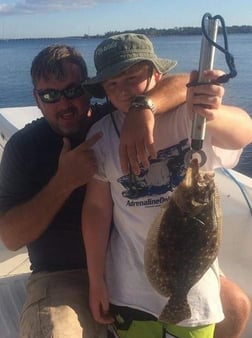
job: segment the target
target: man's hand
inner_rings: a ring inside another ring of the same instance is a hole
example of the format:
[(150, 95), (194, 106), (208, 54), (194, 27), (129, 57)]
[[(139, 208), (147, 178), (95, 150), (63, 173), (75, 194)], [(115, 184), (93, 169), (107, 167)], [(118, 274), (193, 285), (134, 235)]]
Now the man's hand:
[(59, 159), (57, 175), (59, 175), (64, 183), (65, 187), (71, 191), (83, 185), (85, 185), (96, 172), (98, 167), (96, 158), (93, 150), (91, 149), (94, 144), (102, 137), (102, 133), (97, 133), (90, 138), (79, 145), (79, 146), (72, 150), (71, 149), (70, 141), (65, 137), (63, 140), (63, 145)]

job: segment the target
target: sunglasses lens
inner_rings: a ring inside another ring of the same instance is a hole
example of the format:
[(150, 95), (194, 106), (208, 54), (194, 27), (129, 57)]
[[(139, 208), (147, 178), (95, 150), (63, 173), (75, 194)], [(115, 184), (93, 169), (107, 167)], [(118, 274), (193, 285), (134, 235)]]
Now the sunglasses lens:
[(41, 91), (38, 91), (38, 95), (39, 95), (41, 100), (46, 103), (54, 103), (60, 100), (61, 95), (64, 95), (65, 98), (71, 99), (79, 97), (84, 94), (84, 91), (80, 85), (76, 86), (72, 86), (62, 90), (50, 89), (45, 90)]
[(49, 103), (53, 103), (58, 101), (61, 95), (60, 91), (51, 89), (49, 90), (47, 90), (39, 92), (38, 93), (40, 97), (40, 99), (44, 102)]
[(64, 95), (65, 97), (70, 99), (79, 97), (80, 96), (84, 94), (84, 92), (81, 86), (73, 86), (75, 87), (70, 87), (65, 89), (64, 91)]

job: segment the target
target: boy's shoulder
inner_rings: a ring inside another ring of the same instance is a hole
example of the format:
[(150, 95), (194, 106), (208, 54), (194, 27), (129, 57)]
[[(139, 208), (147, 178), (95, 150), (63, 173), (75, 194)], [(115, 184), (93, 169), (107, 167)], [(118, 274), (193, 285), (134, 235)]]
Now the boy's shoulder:
[(121, 127), (123, 123), (124, 118), (124, 114), (116, 110), (111, 113), (108, 114), (93, 124), (88, 133), (88, 137), (92, 136), (93, 135), (98, 132), (102, 132), (103, 136), (102, 138), (103, 140), (108, 139), (112, 139), (120, 137), (120, 133)]
[(99, 127), (109, 124), (111, 121), (111, 115), (110, 113), (103, 116), (99, 116), (101, 117), (91, 126), (90, 130), (93, 129), (97, 128), (99, 125)]
[(108, 102), (98, 103), (100, 102), (92, 102), (91, 106), (90, 107), (92, 111), (93, 115), (94, 121), (96, 121), (100, 119), (110, 113), (114, 111), (115, 109), (112, 104), (111, 104), (109, 100)]
[(160, 122), (161, 123), (167, 123), (177, 121), (185, 120), (188, 118), (187, 109), (186, 103), (184, 103), (164, 113), (160, 114), (155, 114), (155, 120)]

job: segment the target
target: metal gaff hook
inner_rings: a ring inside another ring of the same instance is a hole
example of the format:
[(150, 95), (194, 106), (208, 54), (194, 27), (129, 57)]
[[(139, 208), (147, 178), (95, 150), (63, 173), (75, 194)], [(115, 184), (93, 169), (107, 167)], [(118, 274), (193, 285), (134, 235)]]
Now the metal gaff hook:
[[(206, 121), (205, 117), (195, 113), (192, 124), (191, 137), (191, 148), (185, 156), (185, 162), (186, 166), (188, 166), (194, 154), (198, 154), (200, 158), (199, 165), (202, 166), (206, 163), (207, 158), (203, 150), (201, 150), (203, 145), (203, 141), (205, 137)], [(209, 42), (209, 41), (205, 36), (205, 34), (202, 35), (199, 68), (199, 72), (198, 83), (208, 83), (209, 81), (205, 79), (203, 74), (204, 70), (209, 70), (213, 69), (214, 56), (215, 50), (215, 46)], [(202, 28), (203, 26), (205, 31), (211, 39), (211, 40), (215, 42), (217, 38), (218, 26), (218, 19), (212, 17), (210, 14), (206, 13), (202, 19)]]

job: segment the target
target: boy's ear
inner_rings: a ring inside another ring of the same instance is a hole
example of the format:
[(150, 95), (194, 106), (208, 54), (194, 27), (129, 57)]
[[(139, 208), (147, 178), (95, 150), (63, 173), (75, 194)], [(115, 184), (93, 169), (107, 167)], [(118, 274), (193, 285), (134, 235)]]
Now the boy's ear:
[(163, 75), (160, 73), (156, 71), (155, 70), (154, 75), (156, 82), (157, 82), (161, 80)]

